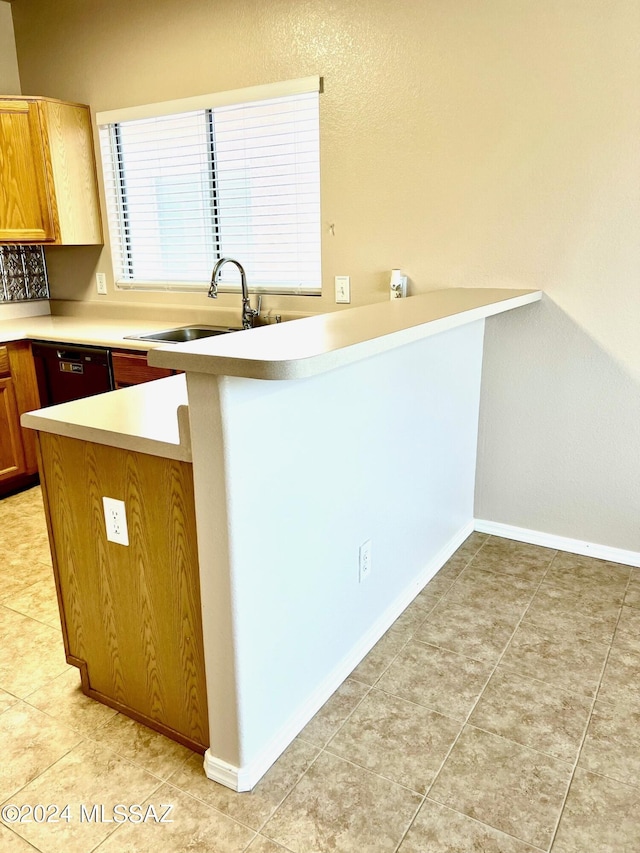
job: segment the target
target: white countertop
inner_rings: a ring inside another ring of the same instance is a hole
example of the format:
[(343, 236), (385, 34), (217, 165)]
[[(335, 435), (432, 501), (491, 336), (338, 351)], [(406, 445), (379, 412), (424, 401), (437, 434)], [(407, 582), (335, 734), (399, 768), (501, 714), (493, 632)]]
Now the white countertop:
[(149, 333), (186, 324), (157, 321), (88, 319), (84, 318), (52, 315), (25, 317), (3, 320), (0, 314), (0, 344), (23, 339), (59, 342), (73, 344), (147, 351), (159, 345), (153, 342), (126, 339), (125, 335)]
[(23, 426), (46, 432), (120, 448), (183, 461), (191, 461), (186, 382), (184, 375), (178, 375), (49, 407), (23, 414), (21, 420)]
[(149, 353), (148, 364), (193, 372), (272, 380), (294, 379), (315, 375), (455, 327), (540, 300), (542, 293), (537, 290), (474, 288), (452, 288), (438, 290), (408, 298), (382, 302), (302, 319), (282, 324), (257, 328), (170, 347), (162, 346)]
[[(215, 337), (176, 346), (167, 346), (149, 351), (149, 364), (202, 373), (230, 375), (261, 379), (295, 379), (321, 373), (455, 327), (541, 300), (540, 290), (472, 289), (459, 288), (437, 291), (392, 302), (383, 302), (270, 326)], [(22, 426), (121, 448), (190, 462), (191, 458), (186, 377), (179, 375), (23, 414)], [(0, 323), (0, 342), (24, 337), (99, 345), (149, 348), (146, 342), (123, 341), (122, 335), (147, 329), (139, 322), (132, 323), (130, 331), (122, 321), (88, 321), (84, 319), (51, 316)], [(158, 330), (157, 320), (148, 330)]]

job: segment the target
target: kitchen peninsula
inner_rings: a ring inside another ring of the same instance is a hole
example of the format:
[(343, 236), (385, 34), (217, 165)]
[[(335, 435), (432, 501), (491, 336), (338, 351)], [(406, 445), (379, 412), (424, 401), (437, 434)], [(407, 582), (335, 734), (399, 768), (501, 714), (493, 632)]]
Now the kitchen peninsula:
[[(472, 530), (477, 434), (485, 317), (538, 302), (540, 291), (492, 289), (450, 289), (150, 351), (149, 364), (185, 371), (187, 376), (159, 380), (152, 386), (168, 389), (165, 421), (173, 436), (166, 444), (192, 456), (209, 737), (204, 766), (208, 776), (237, 790), (249, 790)], [(101, 412), (93, 398), (22, 416), (22, 424), (43, 432), (109, 445), (115, 414), (123, 405), (145, 405), (138, 388), (104, 394)], [(118, 447), (145, 454), (162, 449), (132, 415), (138, 426), (122, 432)], [(359, 564), (359, 550), (368, 542), (370, 568), (365, 577)], [(190, 429), (186, 431), (183, 390), (185, 381)], [(162, 420), (159, 390), (153, 422)]]

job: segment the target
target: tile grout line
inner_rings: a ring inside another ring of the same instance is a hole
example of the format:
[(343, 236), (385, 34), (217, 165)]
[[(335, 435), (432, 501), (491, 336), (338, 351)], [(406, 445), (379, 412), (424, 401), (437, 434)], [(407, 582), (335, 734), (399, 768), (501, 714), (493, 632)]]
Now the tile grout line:
[(622, 613), (622, 609), (624, 605), (624, 600), (630, 584), (632, 575), (630, 571), (616, 622), (611, 642), (609, 644), (602, 667), (583, 734), (577, 752), (576, 757), (559, 814), (553, 832), (551, 842), (548, 849), (551, 851), (556, 839), (569, 795), (578, 767), (583, 748), (587, 738), (596, 703), (597, 703), (604, 675), (613, 646), (613, 644)]
[[(52, 768), (76, 749), (84, 744), (94, 744), (118, 757), (131, 765), (136, 767), (157, 780), (158, 784), (147, 797), (147, 799), (158, 791), (163, 784), (170, 784), (175, 788), (190, 796), (194, 796), (176, 785), (169, 782), (169, 780), (162, 777), (117, 750), (105, 745), (91, 735), (82, 733), (75, 729), (71, 726), (58, 720), (36, 706), (31, 705), (26, 699), (20, 699), (19, 702), (23, 702), (35, 710), (47, 716), (59, 725), (63, 725), (80, 738), (77, 743), (30, 779), (18, 789), (10, 794), (8, 798), (14, 797)], [(98, 846), (104, 842), (118, 827), (116, 826), (112, 832), (99, 842)], [(99, 729), (110, 722), (108, 719), (97, 728)], [(188, 760), (188, 756), (186, 756), (184, 763)], [(94, 850), (98, 848), (91, 848)]]
[[(488, 684), (521, 622), (550, 567), (557, 554), (556, 550), (533, 593), (528, 604), (510, 636), (498, 660), (489, 674), (485, 683), (476, 700), (462, 723), (460, 730), (439, 766), (433, 780), (426, 790), (420, 809), (429, 796), (430, 792), (435, 784), (444, 766), (465, 728), (470, 717), (481, 698)], [(468, 561), (443, 598), (448, 594), (491, 537), (487, 537), (480, 547)], [(393, 852), (398, 853), (415, 820), (416, 815)]]
[[(344, 727), (365, 699), (370, 693), (374, 689), (373, 686), (367, 686), (367, 690), (357, 702), (356, 704), (338, 727), (323, 745), (315, 744), (311, 741), (305, 741), (307, 742), (323, 751), (324, 751), (329, 744)], [(305, 740), (303, 733), (302, 731), (298, 736)]]
[(32, 844), (17, 833), (13, 828), (13, 827), (6, 824), (2, 821), (2, 826), (3, 826), (23, 843), (27, 844), (37, 853), (43, 853), (41, 849)]
[(47, 622), (43, 619), (29, 614), (17, 609), (9, 604), (7, 599), (2, 602), (0, 602), (1, 606), (12, 611), (12, 612), (24, 617), (31, 619), (39, 624), (44, 625), (50, 628), (55, 631), (59, 630), (59, 626), (55, 625), (51, 625), (51, 623)]
[(638, 790), (640, 791), (640, 783), (636, 784), (626, 781), (621, 780), (616, 777), (608, 775), (603, 772), (578, 767), (577, 769), (582, 769), (590, 774), (622, 786)]
[[(320, 755), (325, 752), (329, 756), (347, 764), (370, 775), (374, 776), (386, 782), (422, 799), (424, 799), (426, 795), (402, 783), (389, 778), (381, 773), (363, 766), (353, 760), (322, 749), (312, 763), (314, 763)], [(305, 775), (308, 769), (301, 775)], [(286, 796), (289, 796), (290, 791)]]
[[(533, 850), (543, 853), (549, 853), (545, 849), (529, 842), (525, 842), (520, 838), (505, 831), (492, 826), (472, 816), (459, 811), (451, 806), (431, 799), (425, 796), (426, 800), (457, 815), (461, 816), (467, 819), (481, 827), (490, 829), (500, 834), (521, 844), (525, 844)], [(430, 853), (430, 851), (425, 852)]]
[[(91, 849), (88, 853), (94, 853), (114, 835), (121, 826), (126, 826), (127, 824), (117, 824), (110, 832), (93, 847)], [(145, 799), (146, 800), (155, 795), (159, 790), (162, 785), (160, 784), (152, 791), (151, 791)]]
[(241, 853), (246, 853), (257, 839), (263, 839), (267, 841), (272, 844), (276, 845), (281, 848), (286, 853), (297, 853), (291, 848), (284, 845), (280, 842), (275, 842), (267, 836), (257, 832), (253, 839), (249, 843), (249, 844)]
[(41, 777), (45, 773), (53, 767), (60, 761), (68, 755), (75, 749), (83, 743), (84, 738), (81, 738), (79, 742), (75, 744), (45, 767), (36, 773), (36, 774), (10, 793), (6, 798), (0, 799), (0, 805), (9, 802), (11, 798), (12, 798), (23, 792), (26, 787)]
[(464, 724), (465, 727), (469, 727), (500, 740), (522, 748), (523, 749), (546, 758), (550, 758), (554, 761), (569, 767), (573, 766), (573, 761), (567, 759), (561, 758), (554, 754), (546, 752), (538, 748), (527, 745), (495, 732), (470, 722), (467, 720)]
[[(423, 624), (435, 609), (445, 598), (475, 557), (479, 552), (485, 543), (483, 542), (479, 549), (468, 559), (460, 573), (451, 583), (448, 589), (442, 593), (434, 606), (430, 608), (424, 619), (416, 629), (409, 631), (405, 641), (398, 651), (370, 686), (371, 688), (375, 687), (404, 650), (415, 634), (415, 630)], [(420, 594), (426, 590), (430, 582), (438, 576), (437, 572), (410, 603), (403, 613), (410, 607)], [(393, 624), (388, 630), (393, 630)], [(404, 614), (400, 614), (399, 619)]]
[[(429, 797), (429, 795), (442, 771), (454, 748), (466, 727), (470, 718), (483, 695), (490, 680), (495, 672), (521, 623), (544, 579), (558, 552), (556, 550), (554, 554), (550, 559), (549, 563), (545, 571), (541, 576), (540, 580), (534, 591), (528, 604), (514, 628), (499, 657), (489, 674), (485, 682), (483, 687), (465, 718), (462, 724), (460, 731), (447, 752), (425, 794), (425, 802)], [(399, 844), (394, 853), (398, 853), (400, 846)], [(496, 827), (490, 827), (493, 829), (499, 829)]]
[[(370, 690), (375, 687), (383, 676), (392, 665), (413, 637), (414, 633), (413, 629), (407, 629), (407, 633), (403, 643), (387, 664), (378, 675), (374, 679), (373, 683), (369, 684), (365, 682), (361, 681), (357, 682), (368, 686)], [(383, 635), (378, 642), (380, 642), (389, 632), (394, 630), (394, 626), (396, 623), (394, 622), (387, 630)], [(353, 673), (357, 667), (355, 667), (348, 677), (358, 681), (357, 676), (354, 676)], [(373, 649), (363, 658), (363, 659), (357, 666), (364, 662)], [(425, 620), (435, 607), (437, 604), (428, 612), (429, 613), (425, 616)], [(412, 605), (415, 598), (408, 606), (403, 613)], [(438, 603), (439, 603), (443, 596), (441, 596), (437, 603)], [(399, 619), (404, 614), (400, 614)], [(422, 593), (418, 593), (419, 596)]]
[[(223, 811), (200, 797), (196, 794), (181, 787), (175, 782), (169, 779), (165, 780), (161, 780), (161, 785), (158, 786), (150, 796), (156, 793), (164, 785), (184, 795), (207, 808), (226, 819), (254, 833), (254, 838), (249, 842), (249, 846), (255, 839), (260, 831), (247, 823)], [(215, 785), (221, 785), (221, 783), (214, 782), (213, 780), (209, 780)], [(243, 795), (236, 792), (239, 797)]]
[[(327, 749), (330, 742), (338, 733), (372, 690), (374, 686), (370, 686), (367, 691), (345, 720), (333, 734), (327, 743), (322, 747), (308, 741), (304, 741), (318, 749), (318, 753), (299, 777), (291, 788), (261, 825), (258, 834), (262, 833), (266, 825), (275, 815), (278, 810), (293, 792), (296, 787), (317, 761), (321, 755), (325, 754), (385, 781), (421, 798), (414, 815), (409, 823), (410, 827), (425, 799), (425, 795), (384, 775), (361, 765), (352, 760), (336, 754)], [(270, 836), (264, 836), (271, 840)]]
[[(289, 790), (285, 793), (277, 804), (265, 819), (261, 822), (259, 827), (257, 830), (258, 834), (262, 833), (269, 821), (274, 817), (278, 810), (295, 790), (301, 781), (315, 764), (320, 756), (325, 750), (314, 745), (315, 748), (318, 748), (318, 752), (306, 768), (299, 775)], [(274, 840), (267, 836), (266, 836), (270, 840)]]
[[(9, 798), (13, 798), (18, 794), (22, 793), (30, 784), (38, 779), (85, 741), (81, 741), (57, 759), (31, 779), (29, 780), (16, 791), (9, 795)], [(119, 827), (117, 824), (104, 838), (100, 840), (96, 846), (92, 847), (90, 853), (98, 849)], [(159, 784), (149, 793), (148, 798), (157, 792), (163, 783), (157, 776)], [(30, 842), (10, 827), (7, 827), (24, 842), (31, 844)], [(42, 848), (32, 845), (39, 853), (43, 853)]]

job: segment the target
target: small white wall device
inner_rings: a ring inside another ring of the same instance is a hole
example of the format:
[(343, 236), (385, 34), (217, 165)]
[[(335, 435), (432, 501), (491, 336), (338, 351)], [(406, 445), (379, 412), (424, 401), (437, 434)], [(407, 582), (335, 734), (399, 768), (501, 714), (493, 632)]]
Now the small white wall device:
[(407, 276), (403, 274), (400, 269), (394, 269), (391, 271), (390, 288), (390, 300), (407, 297)]
[(125, 503), (120, 500), (106, 497), (102, 497), (103, 502), (106, 530), (106, 537), (108, 541), (127, 546), (129, 545), (128, 532)]

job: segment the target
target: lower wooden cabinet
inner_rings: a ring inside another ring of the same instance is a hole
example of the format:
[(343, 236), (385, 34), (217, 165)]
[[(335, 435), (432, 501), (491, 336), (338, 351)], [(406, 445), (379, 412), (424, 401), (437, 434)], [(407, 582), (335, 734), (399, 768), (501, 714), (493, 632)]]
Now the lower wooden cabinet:
[(13, 380), (9, 377), (0, 378), (0, 482), (5, 482), (26, 474), (26, 468), (19, 421), (19, 417)]
[[(20, 416), (25, 412), (39, 408), (41, 404), (30, 341), (23, 340), (0, 345), (0, 496), (33, 483), (37, 482), (38, 466), (34, 432), (20, 428)], [(138, 351), (112, 350), (112, 361), (115, 388), (122, 388), (174, 375), (176, 371), (147, 365), (147, 353)]]
[(176, 371), (169, 369), (151, 366), (147, 362), (147, 354), (139, 352), (112, 350), (112, 361), (115, 385), (116, 389), (122, 388), (174, 375)]
[(0, 346), (0, 495), (29, 484), (36, 481), (38, 469), (34, 433), (30, 430), (22, 429), (20, 425), (20, 417), (23, 412), (39, 408), (40, 404), (37, 384), (30, 343), (26, 341), (19, 341)]
[[(84, 693), (155, 729), (197, 751), (204, 752), (209, 743), (195, 515), (191, 464), (45, 433), (38, 433), (41, 458), (41, 477), (67, 661), (80, 668)], [(125, 501), (129, 546), (107, 541), (102, 497)]]

